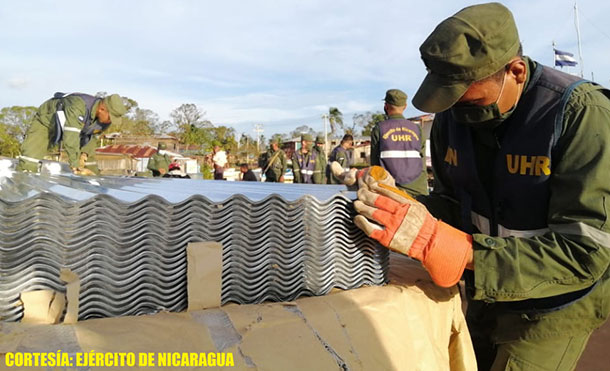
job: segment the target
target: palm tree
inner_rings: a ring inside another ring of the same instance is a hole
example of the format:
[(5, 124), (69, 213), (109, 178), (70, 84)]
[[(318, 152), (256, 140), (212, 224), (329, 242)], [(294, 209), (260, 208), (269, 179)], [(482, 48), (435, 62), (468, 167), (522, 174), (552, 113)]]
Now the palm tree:
[(336, 107), (330, 107), (329, 110), (329, 118), (331, 130), (331, 137), (334, 137), (335, 134), (339, 128), (343, 129), (343, 119), (342, 112)]

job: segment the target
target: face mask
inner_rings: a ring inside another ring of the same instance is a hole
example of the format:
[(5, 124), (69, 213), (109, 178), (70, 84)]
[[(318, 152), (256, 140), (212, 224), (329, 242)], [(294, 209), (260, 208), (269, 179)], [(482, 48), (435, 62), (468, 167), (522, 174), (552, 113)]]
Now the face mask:
[(461, 124), (475, 128), (493, 128), (498, 126), (508, 118), (512, 114), (516, 107), (516, 101), (511, 109), (504, 113), (501, 113), (497, 103), (502, 95), (505, 84), (505, 73), (500, 93), (496, 101), (488, 105), (483, 106), (474, 104), (457, 104), (451, 108), (451, 113), (455, 121)]

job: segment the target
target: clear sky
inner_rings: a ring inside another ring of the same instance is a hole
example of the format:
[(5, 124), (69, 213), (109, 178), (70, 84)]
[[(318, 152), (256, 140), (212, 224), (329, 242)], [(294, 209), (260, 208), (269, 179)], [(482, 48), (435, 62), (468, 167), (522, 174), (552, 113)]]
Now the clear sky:
[[(344, 112), (344, 119), (350, 123), (354, 113), (381, 110), (384, 93), (388, 88), (401, 88), (411, 97), (426, 73), (417, 48), (440, 21), (473, 2), (458, 0), (411, 1), (368, 1), (364, 0), (306, 1), (255, 0), (249, 1), (152, 1), (136, 0), (72, 1), (38, 1), (0, 0), (0, 107), (15, 105), (39, 105), (57, 91), (95, 93), (102, 90), (136, 99), (141, 108), (153, 109), (163, 119), (169, 119), (169, 112), (183, 103), (196, 103), (214, 124), (232, 126), (240, 133), (253, 134), (253, 123), (263, 123), (267, 137), (275, 133), (289, 132), (302, 123), (322, 131), (321, 115), (332, 105)], [(504, 2), (514, 13), (525, 53), (548, 66), (553, 63), (552, 41), (557, 42), (557, 49), (578, 53), (574, 23), (573, 0), (512, 0)], [(606, 26), (610, 20), (610, 1), (578, 0), (585, 76), (610, 87), (610, 32)], [(410, 106), (406, 114), (412, 116), (420, 113)]]

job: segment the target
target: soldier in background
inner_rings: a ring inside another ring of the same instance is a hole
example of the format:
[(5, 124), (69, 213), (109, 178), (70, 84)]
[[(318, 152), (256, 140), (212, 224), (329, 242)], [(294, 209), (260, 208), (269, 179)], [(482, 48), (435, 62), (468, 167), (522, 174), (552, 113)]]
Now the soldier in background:
[(317, 153), (312, 151), (311, 145), (313, 141), (311, 134), (303, 134), (301, 137), (301, 149), (295, 151), (292, 157), (292, 166), (294, 177), (294, 183), (302, 183), (313, 184), (313, 177), (316, 161)]
[(169, 170), (169, 166), (171, 162), (170, 158), (166, 152), (166, 143), (158, 143), (157, 152), (150, 157), (147, 167), (152, 173), (153, 177), (159, 177), (165, 175)]
[[(352, 157), (349, 151), (353, 146), (353, 136), (349, 134), (345, 134), (342, 139), (339, 145), (335, 148), (334, 148), (329, 157), (329, 163), (338, 162), (345, 171), (349, 170), (352, 164)], [(330, 184), (341, 184), (342, 182), (333, 175), (328, 167), (327, 172)]]
[(265, 174), (266, 178), (266, 182), (284, 182), (284, 176), (287, 166), (286, 156), (283, 150), (279, 149), (279, 143), (277, 139), (271, 139), (269, 149), (265, 154), (260, 164), (263, 170), (262, 174)]
[(397, 186), (413, 195), (428, 195), (427, 175), (425, 157), (425, 145), (426, 141), (421, 130), (421, 126), (406, 119), (403, 115), (407, 105), (406, 101), (407, 95), (399, 89), (391, 89), (386, 92), (384, 110), (387, 116), (387, 120), (377, 123), (371, 133), (371, 165), (383, 166), (395, 179)]
[(313, 184), (326, 184), (327, 182), (326, 172), (327, 162), (325, 150), (325, 137), (322, 135), (317, 135), (314, 146), (312, 151), (316, 153), (314, 170), (313, 175)]

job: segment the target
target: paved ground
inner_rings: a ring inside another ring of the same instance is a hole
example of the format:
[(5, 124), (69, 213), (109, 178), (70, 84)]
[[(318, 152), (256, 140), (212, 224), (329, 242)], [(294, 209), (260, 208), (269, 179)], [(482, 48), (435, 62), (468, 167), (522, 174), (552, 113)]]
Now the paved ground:
[(587, 347), (580, 360), (576, 369), (576, 370), (581, 371), (610, 370), (610, 322), (607, 321), (603, 326), (594, 332), (589, 341)]

